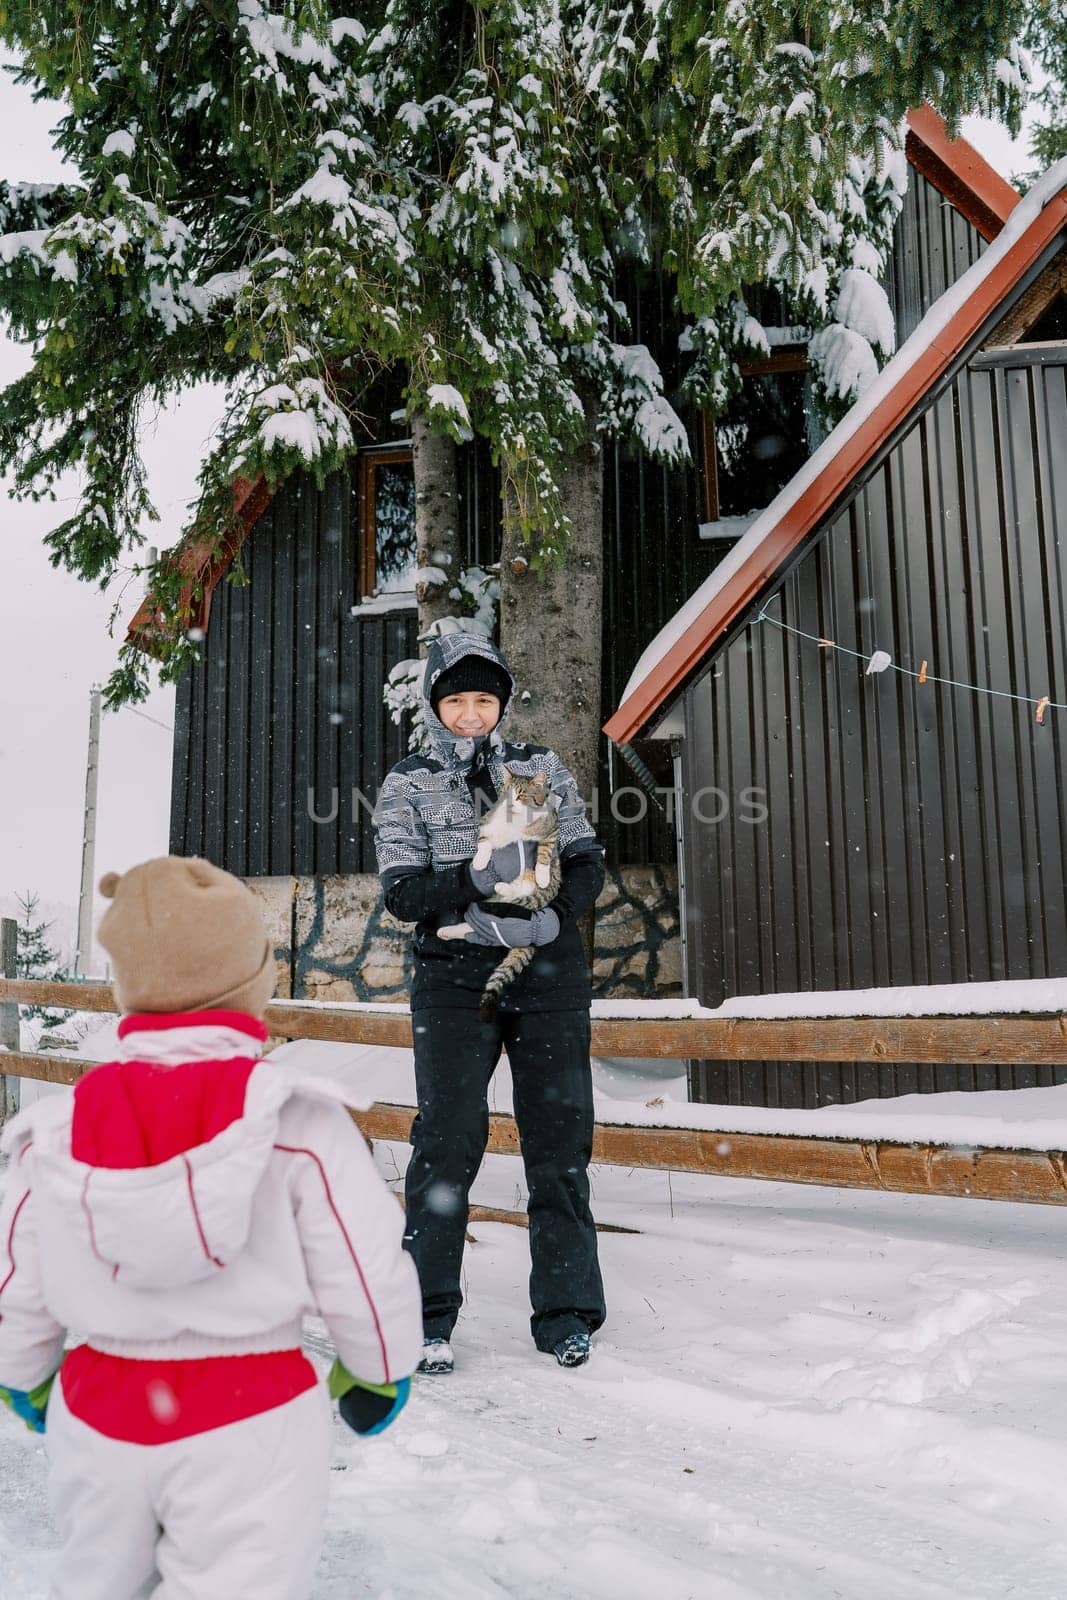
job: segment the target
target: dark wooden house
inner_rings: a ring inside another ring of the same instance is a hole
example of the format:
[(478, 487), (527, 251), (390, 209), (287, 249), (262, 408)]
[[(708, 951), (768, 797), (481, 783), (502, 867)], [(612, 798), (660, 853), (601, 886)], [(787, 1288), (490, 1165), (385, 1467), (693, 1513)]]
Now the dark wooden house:
[[(203, 663), (183, 676), (177, 698), (171, 836), (173, 852), (203, 855), (255, 883), (275, 884), (281, 922), (292, 904), (288, 968), (293, 992), (391, 998), (402, 994), (402, 975), (381, 951), (387, 932), (376, 901), (370, 807), (386, 770), (405, 753), (405, 736), (383, 705), (383, 684), (392, 665), (417, 653), (415, 597), (407, 586), (415, 557), (411, 449), (393, 421), (398, 397), (383, 389), (372, 431), (350, 475), (337, 475), (321, 490), (300, 474), (271, 497), (262, 484), (238, 484), (239, 536), (211, 567), (190, 542), (181, 559), (202, 584)], [(634, 295), (634, 341), (648, 344), (690, 432), (695, 469), (667, 471), (616, 447), (605, 460), (604, 710), (617, 706), (642, 651), (735, 550), (745, 514), (767, 503), (788, 484), (819, 441), (811, 435), (806, 352), (785, 330), (766, 358), (746, 366), (744, 390), (730, 413), (714, 425), (677, 399), (681, 358), (668, 285), (650, 274)], [(649, 802), (605, 740), (597, 824), (607, 847), (611, 880), (598, 917), (597, 988), (615, 994), (679, 994), (684, 985), (674, 824), (662, 806)], [(927, 110), (914, 114), (906, 146), (912, 180), (897, 232), (887, 287), (903, 339), (942, 293), (980, 257), (1019, 197), (964, 143), (948, 144), (942, 122)], [(498, 485), (486, 451), (476, 444), (460, 451), (460, 508), (464, 562), (487, 564), (500, 552)], [(636, 731), (625, 741), (669, 784), (670, 769)], [(754, 481), (751, 452), (770, 437), (776, 442)], [(246, 582), (221, 582), (238, 555)], [(142, 608), (132, 632), (145, 631), (152, 617)], [(765, 324), (775, 320), (769, 303), (758, 308)], [(330, 928), (345, 928), (328, 950)]]
[[(1063, 162), (1017, 207), (1003, 232), (932, 306), (885, 373), (646, 651), (605, 731), (621, 746), (650, 733), (672, 742), (678, 777), (687, 990), (709, 1006), (736, 995), (1050, 977), (1067, 970), (1067, 172)], [(700, 1099), (807, 1105), (930, 1089), (1016, 1087), (1063, 1080), (1061, 1069), (697, 1063), (691, 1079)], [(960, 266), (974, 242), (960, 233)]]

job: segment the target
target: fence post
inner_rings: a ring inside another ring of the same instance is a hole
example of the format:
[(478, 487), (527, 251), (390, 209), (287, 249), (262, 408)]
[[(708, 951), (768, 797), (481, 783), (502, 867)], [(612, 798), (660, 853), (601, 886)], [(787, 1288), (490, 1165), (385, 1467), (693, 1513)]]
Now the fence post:
[[(17, 944), (17, 923), (14, 918), (0, 918), (0, 975), (12, 979), (16, 976)], [(20, 1048), (19, 1006), (16, 1002), (0, 1003), (0, 1046), (17, 1052)], [(19, 1110), (19, 1078), (0, 1075), (0, 1127)]]

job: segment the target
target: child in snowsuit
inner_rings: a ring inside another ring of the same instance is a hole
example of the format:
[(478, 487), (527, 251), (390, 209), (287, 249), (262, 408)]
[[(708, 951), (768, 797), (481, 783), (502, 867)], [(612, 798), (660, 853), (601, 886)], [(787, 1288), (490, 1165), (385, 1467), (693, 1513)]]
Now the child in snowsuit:
[[(427, 655), (423, 695), (431, 752), (401, 761), (385, 778), (374, 817), (378, 863), (387, 909), (400, 921), (415, 922), (412, 1004), (418, 1109), (406, 1177), (407, 1245), (415, 1258), (422, 1287), (425, 1351), (419, 1370), (441, 1373), (452, 1370), (450, 1338), (462, 1301), (460, 1278), (470, 1188), (480, 1166), (488, 1136), (487, 1087), (504, 1047), (513, 1076), (515, 1109), (529, 1189), (532, 1331), (536, 1347), (568, 1366), (582, 1363), (605, 1312), (587, 1175), (593, 1132), (588, 969), (576, 920), (594, 904), (604, 881), (603, 852), (590, 826), (573, 777), (555, 752), (541, 746), (505, 741), (500, 732), (515, 686), (502, 654), (486, 640), (459, 632), (435, 639)], [(558, 814), (562, 883), (554, 902), (532, 913), (517, 903), (512, 914), (487, 916), (477, 903), (491, 898), (495, 884), (515, 879), (524, 865), (521, 841), (497, 848), (485, 870), (473, 868), (480, 814), (502, 793), (505, 770), (524, 776), (545, 773)], [(504, 994), (496, 1020), (482, 1021), (479, 1012), (485, 982), (500, 960), (503, 946), (536, 948), (531, 964)], [(438, 938), (436, 929), (465, 921), (472, 930), (466, 940)]]
[[(327, 1394), (300, 1348), (302, 1314), (313, 1309), (323, 1317), (341, 1356), (330, 1385), (357, 1431), (379, 1431), (401, 1407), (422, 1345), (417, 1277), (401, 1246), (402, 1217), (332, 1086), (300, 1080), (259, 1057), (268, 1034), (262, 1016), (274, 989), (274, 962), (254, 895), (236, 879), (201, 860), (162, 858), (105, 878), (100, 890), (112, 900), (98, 934), (112, 961), (116, 996), (123, 1010), (118, 1059), (92, 1069), (70, 1096), (53, 1096), (30, 1107), (6, 1129), (1, 1145), (10, 1157), (0, 1236), (0, 1395), (34, 1428), (46, 1427), (52, 1499), (62, 1541), (50, 1590), (53, 1600), (131, 1600), (149, 1585), (156, 1600), (308, 1600), (327, 1496), (331, 1425)], [(86, 1340), (63, 1357), (68, 1328)]]

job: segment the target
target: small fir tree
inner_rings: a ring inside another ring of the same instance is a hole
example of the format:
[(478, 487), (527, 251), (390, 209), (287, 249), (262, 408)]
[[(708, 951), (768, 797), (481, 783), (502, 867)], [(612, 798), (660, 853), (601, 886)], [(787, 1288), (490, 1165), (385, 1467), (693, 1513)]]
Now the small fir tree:
[[(16, 896), (19, 912), (17, 923), (16, 976), (26, 980), (67, 979), (69, 974), (62, 964), (59, 951), (49, 942), (48, 935), (53, 923), (43, 920), (39, 907), (39, 896), (28, 891), (25, 896)], [(67, 1020), (74, 1013), (36, 1004), (19, 1007), (25, 1019), (38, 1019), (47, 1027), (56, 1026)]]

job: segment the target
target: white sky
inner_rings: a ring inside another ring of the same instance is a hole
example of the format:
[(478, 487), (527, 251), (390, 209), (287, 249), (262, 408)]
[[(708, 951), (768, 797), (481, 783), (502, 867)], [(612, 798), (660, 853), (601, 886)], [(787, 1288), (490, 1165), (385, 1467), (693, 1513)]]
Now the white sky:
[[(11, 915), (13, 894), (35, 891), (54, 918), (55, 942), (69, 943), (80, 878), (89, 695), (91, 684), (105, 680), (114, 664), (118, 641), (106, 633), (111, 599), (49, 564), (41, 539), (64, 514), (59, 506), (18, 502), (5, 492), (0, 547), (0, 909)], [(104, 716), (100, 752), (96, 871), (119, 870), (168, 848), (173, 690), (156, 688), (146, 706)], [(153, 495), (163, 520), (150, 531), (150, 542), (164, 549), (178, 537), (203, 450), (217, 418), (218, 397), (210, 390), (166, 411), (148, 431), (144, 443)], [(4, 76), (0, 77), (0, 178), (52, 182), (64, 171), (49, 142), (50, 112)], [(964, 124), (964, 134), (1006, 177), (1028, 165), (1026, 153), (1000, 126), (971, 117)], [(0, 386), (26, 368), (25, 350), (0, 334)], [(128, 621), (140, 597), (134, 581), (119, 614)]]
[[(13, 894), (36, 891), (55, 920), (51, 938), (64, 945), (70, 943), (80, 878), (90, 686), (105, 681), (115, 663), (121, 629), (112, 640), (106, 631), (112, 599), (49, 564), (42, 539), (63, 516), (63, 506), (18, 502), (5, 491), (0, 519), (0, 908), (11, 915)], [(102, 718), (95, 878), (167, 850), (174, 690), (156, 688), (146, 706)], [(149, 426), (144, 442), (153, 494), (162, 519), (149, 533), (150, 542), (164, 549), (179, 536), (204, 444), (216, 421), (216, 396), (211, 390), (188, 397)], [(0, 77), (0, 177), (53, 182), (64, 170), (49, 141), (52, 114), (4, 75)], [(9, 382), (27, 366), (25, 349), (0, 334), (0, 385)], [(119, 615), (128, 621), (140, 598), (139, 581), (133, 580)]]

